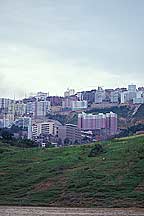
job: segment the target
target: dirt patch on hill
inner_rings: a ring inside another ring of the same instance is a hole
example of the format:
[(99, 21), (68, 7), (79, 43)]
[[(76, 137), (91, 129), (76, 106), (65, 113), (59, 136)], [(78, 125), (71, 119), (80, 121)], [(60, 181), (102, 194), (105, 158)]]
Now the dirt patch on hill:
[(144, 182), (143, 182), (139, 184), (135, 189), (136, 192), (144, 192)]
[(6, 175), (8, 173), (6, 172), (0, 172), (0, 175)]
[(52, 181), (48, 181), (46, 182), (42, 182), (38, 184), (35, 185), (33, 189), (36, 193), (37, 192), (48, 190), (53, 184), (53, 182)]

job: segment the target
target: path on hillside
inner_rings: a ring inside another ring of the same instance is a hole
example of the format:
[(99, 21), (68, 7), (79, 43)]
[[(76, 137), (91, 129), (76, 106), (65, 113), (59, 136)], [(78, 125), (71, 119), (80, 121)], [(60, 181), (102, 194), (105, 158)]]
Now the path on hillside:
[(0, 206), (0, 216), (144, 216), (144, 208), (142, 209), (100, 209), (87, 209), (81, 208), (83, 209), (72, 208), (74, 209), (68, 208), (56, 208), (38, 207), (14, 207)]

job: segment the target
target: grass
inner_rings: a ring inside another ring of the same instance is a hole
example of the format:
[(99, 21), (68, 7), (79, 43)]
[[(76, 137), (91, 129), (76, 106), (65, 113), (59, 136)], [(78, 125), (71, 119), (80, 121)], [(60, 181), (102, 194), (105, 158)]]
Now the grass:
[(61, 148), (37, 149), (21, 149), (9, 146), (5, 144), (0, 143), (0, 205), (31, 205), (54, 206), (85, 207), (144, 207), (144, 174), (143, 170), (144, 166), (144, 136), (135, 136), (130, 138), (116, 139), (111, 141), (103, 142), (102, 144), (106, 152), (94, 157), (88, 157), (89, 153), (94, 146), (94, 144)]

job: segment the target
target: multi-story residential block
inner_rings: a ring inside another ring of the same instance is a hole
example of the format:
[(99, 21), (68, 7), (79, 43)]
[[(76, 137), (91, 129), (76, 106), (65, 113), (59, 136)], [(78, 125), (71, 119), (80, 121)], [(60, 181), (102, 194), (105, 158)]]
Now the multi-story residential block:
[(54, 113), (58, 113), (62, 111), (62, 106), (51, 106), (51, 112)]
[(65, 110), (71, 110), (72, 106), (72, 99), (68, 97), (69, 98), (64, 98), (62, 102), (62, 109)]
[(144, 102), (144, 91), (137, 91), (136, 94), (136, 98), (133, 98), (133, 103), (136, 104), (143, 104)]
[(129, 85), (128, 86), (128, 91), (131, 92), (136, 92), (136, 86), (137, 85), (131, 84)]
[(73, 144), (77, 143), (77, 144), (79, 143), (80, 145), (81, 141), (81, 130), (76, 126), (78, 125), (69, 124), (64, 125), (66, 126), (62, 126), (58, 127), (58, 137), (61, 141), (61, 144)]
[(130, 102), (137, 103), (143, 103), (143, 94), (144, 96), (142, 89), (143, 88), (139, 88), (137, 91), (136, 86), (136, 85), (131, 84), (133, 85), (128, 85), (128, 90), (126, 91), (121, 92), (121, 103), (126, 103)]
[(32, 139), (32, 119), (29, 117), (18, 117), (18, 119), (17, 117), (13, 123), (13, 125), (17, 126), (17, 127), (21, 128), (21, 131), (25, 131), (25, 137), (28, 139)]
[(19, 117), (15, 119), (14, 124), (16, 126), (22, 128), (27, 128), (32, 125), (31, 124), (32, 119), (29, 117)]
[(0, 128), (7, 128), (11, 127), (12, 123), (13, 125), (14, 119), (14, 115), (12, 114), (1, 114), (0, 117)]
[(107, 114), (100, 113), (96, 115), (83, 113), (78, 115), (78, 128), (82, 130), (93, 130), (91, 131), (105, 129), (108, 134), (112, 135), (116, 134), (117, 130), (117, 114), (111, 112), (109, 113), (105, 113)]
[(85, 100), (81, 101), (72, 101), (71, 103), (71, 107), (72, 111), (76, 111), (79, 110), (87, 109), (88, 106), (88, 102)]
[(144, 104), (144, 97), (142, 98), (134, 98), (133, 101), (134, 104)]
[(81, 100), (79, 101), (83, 100), (83, 92), (77, 92), (76, 95), (78, 100)]
[(37, 100), (41, 100), (45, 101), (49, 95), (49, 93), (39, 92), (38, 91), (35, 97)]
[(53, 106), (62, 106), (62, 103), (63, 97), (57, 96), (51, 96), (47, 97), (47, 100), (50, 101), (52, 107)]
[(51, 120), (47, 120), (49, 121), (39, 121), (33, 122), (32, 127), (32, 135), (33, 139), (34, 139), (40, 136), (41, 135), (46, 135), (44, 136), (50, 135), (57, 136), (58, 132), (58, 127), (61, 126), (61, 123), (57, 121)]
[(15, 101), (10, 99), (4, 98), (0, 98), (0, 112), (3, 113), (11, 113), (12, 115), (13, 112), (14, 102)]
[(95, 103), (102, 103), (105, 98), (105, 91), (100, 87), (99, 86), (97, 91), (96, 89), (95, 98)]
[(27, 102), (26, 105), (26, 114), (28, 114), (29, 116), (29, 114), (33, 116), (36, 116), (36, 102), (34, 101), (35, 102), (29, 101), (31, 102)]
[(75, 90), (73, 89), (71, 89), (67, 88), (67, 89), (64, 93), (64, 97), (69, 97), (75, 94)]
[(78, 100), (84, 100), (88, 102), (88, 104), (91, 104), (95, 102), (95, 97), (96, 91), (95, 89), (88, 91), (82, 91), (81, 94), (83, 96), (79, 97), (78, 96), (80, 96), (80, 93), (77, 93), (77, 97), (80, 99)]
[(32, 114), (33, 118), (43, 118), (50, 112), (51, 106), (50, 101), (35, 101), (33, 102), (28, 102), (26, 105), (26, 113), (28, 114)]
[(87, 101), (83, 100), (81, 101), (75, 100), (78, 98), (69, 97), (68, 98), (64, 98), (62, 104), (63, 111), (64, 110), (70, 110), (75, 111), (83, 109), (87, 109), (88, 105)]
[(36, 106), (35, 118), (42, 118), (46, 116), (50, 110), (51, 104), (50, 106), (50, 101), (37, 101), (35, 105), (36, 105)]
[(113, 103), (119, 103), (119, 92), (117, 91), (112, 91), (110, 94), (110, 102)]
[(120, 101), (123, 105), (123, 103), (127, 103), (129, 101), (128, 92), (129, 91), (123, 91), (125, 92), (121, 92), (120, 95)]
[(25, 104), (21, 101), (16, 101), (14, 105), (14, 110), (15, 116), (20, 116), (18, 117), (23, 116), (26, 114), (26, 104)]
[(131, 101), (135, 98), (136, 98), (136, 85), (135, 85), (131, 84), (133, 85), (128, 85), (128, 100)]

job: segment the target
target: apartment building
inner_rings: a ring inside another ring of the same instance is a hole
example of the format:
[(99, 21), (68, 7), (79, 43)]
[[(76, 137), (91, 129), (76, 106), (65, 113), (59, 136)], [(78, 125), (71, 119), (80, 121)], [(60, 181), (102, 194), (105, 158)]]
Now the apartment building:
[(35, 118), (44, 118), (50, 110), (51, 108), (51, 106), (50, 101), (33, 101), (35, 102), (30, 102), (26, 103), (26, 114), (30, 114), (34, 117), (33, 118), (37, 119)]
[(47, 121), (37, 121), (33, 122), (32, 127), (32, 137), (35, 138), (40, 136), (41, 134), (46, 136), (49, 135), (57, 136), (58, 132), (58, 126), (61, 126), (61, 123), (57, 121), (51, 120)]
[(61, 140), (62, 144), (73, 144), (77, 143), (77, 144), (79, 143), (80, 145), (81, 141), (81, 130), (76, 126), (78, 125), (71, 124), (67, 124), (64, 126), (59, 126), (58, 129), (58, 138)]
[(107, 114), (100, 113), (96, 115), (83, 113), (78, 115), (78, 128), (82, 130), (92, 130), (92, 131), (105, 129), (108, 134), (112, 135), (116, 134), (117, 130), (117, 114), (116, 114), (112, 112), (109, 113), (105, 113)]
[(67, 89), (64, 93), (64, 97), (69, 97), (75, 94), (75, 90), (73, 89), (71, 89), (67, 88)]
[(81, 100), (83, 101), (72, 101), (71, 103), (71, 107), (72, 111), (83, 110), (83, 109), (87, 109), (88, 105), (88, 102), (85, 100)]
[(95, 98), (95, 103), (102, 103), (105, 98), (106, 94), (105, 96), (105, 90), (102, 89), (102, 87), (98, 87), (97, 91), (96, 89)]

